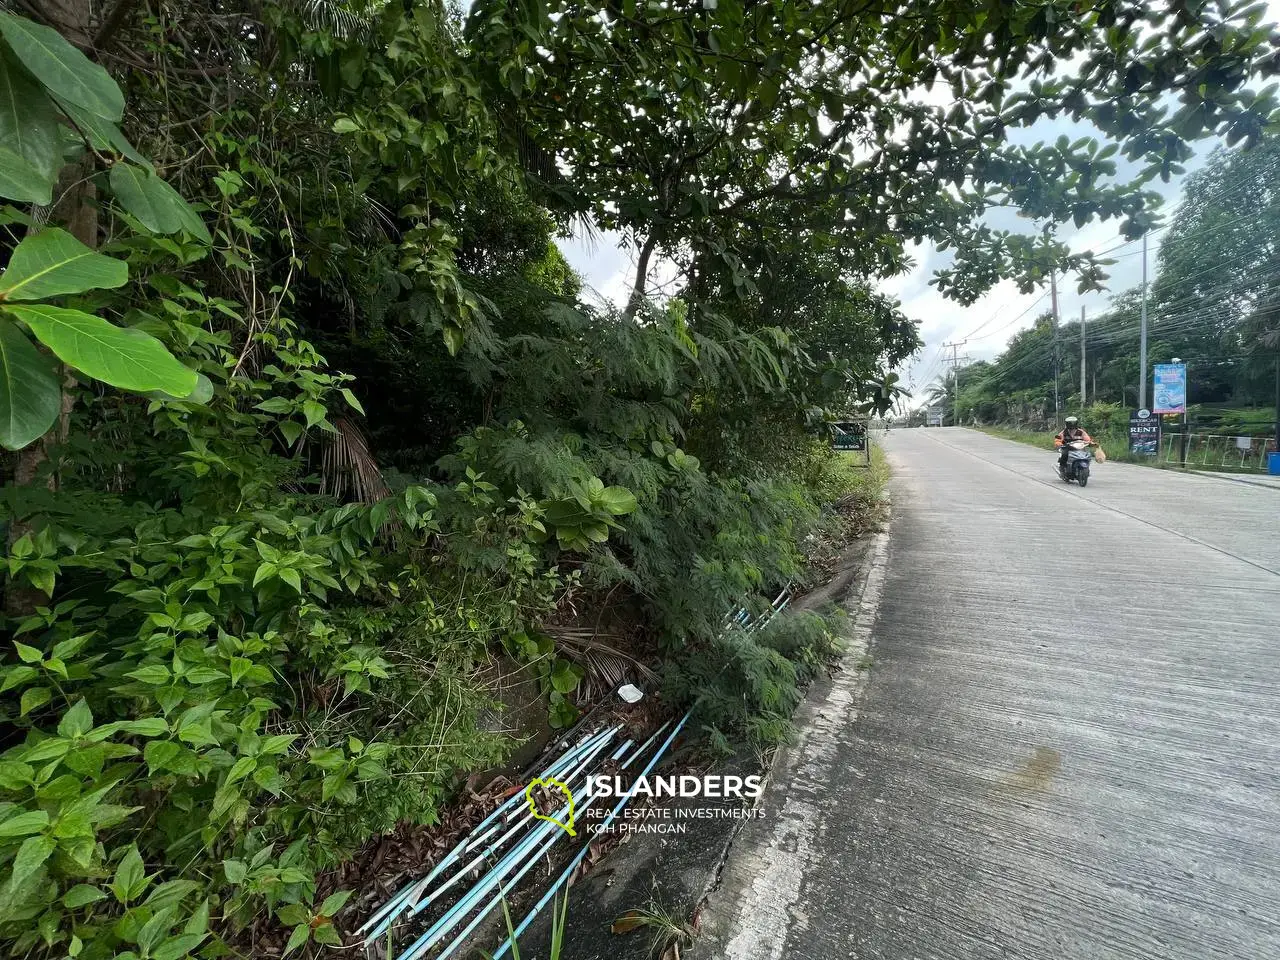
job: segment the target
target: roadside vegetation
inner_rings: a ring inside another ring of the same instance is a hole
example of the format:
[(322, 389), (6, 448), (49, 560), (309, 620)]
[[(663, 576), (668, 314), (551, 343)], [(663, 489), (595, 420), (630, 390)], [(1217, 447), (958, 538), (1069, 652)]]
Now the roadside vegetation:
[[(433, 825), (469, 775), (497, 763), (513, 745), (491, 722), (494, 672), (514, 663), (536, 681), (552, 726), (574, 722), (591, 678), (611, 677), (620, 655), (596, 634), (622, 637), (622, 656), (654, 663), (666, 705), (696, 708), (696, 728), (714, 738), (784, 736), (800, 684), (825, 654), (831, 631), (813, 617), (782, 618), (767, 632), (722, 642), (725, 615), (807, 576), (806, 542), (831, 527), (833, 504), (867, 502), (878, 472), (860, 478), (829, 451), (823, 423), (838, 415), (886, 410), (900, 392), (891, 370), (919, 346), (915, 325), (875, 283), (908, 267), (913, 242), (934, 241), (954, 256), (934, 282), (967, 303), (1004, 276), (1030, 287), (1051, 268), (1076, 270), (1085, 288), (1102, 283), (1102, 267), (1053, 239), (991, 230), (982, 215), (1011, 206), (1048, 221), (1114, 219), (1133, 237), (1153, 220), (1144, 181), (1177, 173), (1196, 137), (1255, 143), (1277, 107), (1251, 80), (1277, 70), (1273, 41), (1247, 6), (1152, 9), (1138, 2), (959, 5), (948, 0), (912, 11), (838, 3), (474, 3), (463, 13), (437, 0), (244, 4), (0, 0), (0, 444), (5, 448), (0, 856), (0, 949), (15, 956), (129, 960), (269, 956), (339, 945), (347, 928), (337, 870), (397, 824)], [(574, 233), (631, 250), (636, 272), (624, 304), (605, 303), (570, 270), (556, 242)], [(1060, 114), (1093, 123), (1101, 136), (1028, 148), (1009, 134)], [(929, 86), (952, 92), (953, 104), (917, 98)], [(676, 279), (654, 290), (659, 263)], [(1133, 176), (1116, 176), (1122, 146)]]

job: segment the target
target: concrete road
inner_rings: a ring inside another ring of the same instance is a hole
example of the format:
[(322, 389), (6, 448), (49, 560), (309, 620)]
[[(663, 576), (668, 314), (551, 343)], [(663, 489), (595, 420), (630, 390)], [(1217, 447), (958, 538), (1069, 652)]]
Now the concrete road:
[(801, 741), (781, 756), (764, 803), (767, 818), (746, 825), (707, 909), (696, 956), (750, 960), (977, 958), (1211, 960), (1280, 958), (1280, 490), (1113, 463), (1098, 466), (1086, 491), (1056, 481), (1048, 453), (957, 428), (892, 432), (885, 441), (894, 469), (891, 538), (861, 604), (860, 630), (870, 634), (873, 663), (867, 672), (848, 667), (810, 703)]

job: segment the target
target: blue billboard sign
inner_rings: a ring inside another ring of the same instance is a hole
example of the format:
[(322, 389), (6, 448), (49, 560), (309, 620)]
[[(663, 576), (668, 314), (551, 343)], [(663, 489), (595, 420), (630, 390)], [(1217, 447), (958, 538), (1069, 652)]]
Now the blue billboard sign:
[(1186, 364), (1182, 363), (1154, 364), (1153, 373), (1153, 399), (1152, 412), (1156, 414), (1177, 414), (1186, 412), (1187, 379), (1186, 372)]

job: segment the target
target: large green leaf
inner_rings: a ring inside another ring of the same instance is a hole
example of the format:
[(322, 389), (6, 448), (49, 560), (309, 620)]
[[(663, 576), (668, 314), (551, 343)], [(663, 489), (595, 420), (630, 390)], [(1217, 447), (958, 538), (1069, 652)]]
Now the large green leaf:
[(174, 358), (159, 340), (141, 331), (118, 327), (98, 317), (80, 311), (43, 305), (7, 304), (4, 309), (28, 325), (37, 338), (66, 363), (91, 377), (120, 388), (141, 392), (157, 390), (179, 397), (189, 396), (197, 386), (197, 375)]
[(180, 401), (202, 405), (206, 404), (213, 398), (214, 390), (212, 382), (203, 374), (197, 373), (197, 380), (196, 385), (191, 392), (186, 395), (180, 396), (171, 395), (163, 391), (151, 391), (148, 395), (153, 399), (165, 401)]
[(70, 102), (54, 97), (56, 103), (73, 123), (75, 127), (99, 152), (119, 154), (150, 169), (150, 162), (133, 147), (114, 123)]
[(115, 122), (121, 120), (124, 104), (123, 95), (116, 83), (102, 67), (90, 61), (56, 31), (12, 14), (0, 12), (0, 32), (18, 59), (49, 91), (100, 116)]
[(22, 156), (30, 165), (53, 179), (60, 164), (60, 126), (56, 108), (42, 88), (4, 47), (0, 44), (0, 144)]
[(168, 184), (151, 171), (130, 164), (118, 163), (112, 167), (109, 177), (111, 189), (125, 209), (151, 231), (160, 234), (168, 234), (184, 230), (207, 243), (212, 241), (208, 231), (196, 211)]
[(51, 427), (61, 411), (61, 393), (56, 366), (51, 359), (37, 350), (24, 333), (8, 321), (0, 320), (0, 445), (11, 450), (21, 449), (40, 437)]
[(78, 241), (70, 234), (58, 228), (46, 228), (23, 239), (13, 252), (7, 269), (0, 277), (0, 300), (39, 300), (54, 296), (122, 286), (129, 278), (126, 262), (97, 253)]
[(54, 180), (33, 166), (22, 156), (9, 147), (0, 144), (0, 197), (18, 201), (46, 205), (51, 203)]

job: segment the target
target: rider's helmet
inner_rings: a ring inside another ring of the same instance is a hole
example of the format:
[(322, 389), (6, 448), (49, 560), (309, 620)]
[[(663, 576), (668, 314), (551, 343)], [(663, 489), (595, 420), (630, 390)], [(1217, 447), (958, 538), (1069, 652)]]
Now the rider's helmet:
[(1079, 427), (1079, 419), (1074, 416), (1067, 416), (1064, 422), (1067, 428)]

